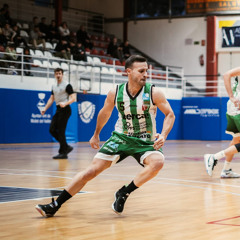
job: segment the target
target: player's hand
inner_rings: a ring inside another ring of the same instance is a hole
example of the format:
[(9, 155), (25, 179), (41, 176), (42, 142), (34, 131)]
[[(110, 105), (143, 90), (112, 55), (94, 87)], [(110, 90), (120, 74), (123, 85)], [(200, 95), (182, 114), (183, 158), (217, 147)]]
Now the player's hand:
[(162, 135), (157, 133), (155, 136), (156, 140), (154, 142), (153, 146), (155, 150), (159, 150), (164, 144), (166, 140)]
[(66, 107), (67, 104), (62, 102), (61, 103), (60, 101), (59, 106), (62, 108)]
[(230, 99), (233, 103), (235, 107), (239, 109), (240, 107), (240, 100), (238, 98), (232, 97)]
[(41, 115), (44, 115), (46, 111), (47, 110), (42, 110), (41, 113)]
[(97, 136), (93, 135), (89, 142), (92, 148), (95, 149), (99, 149), (100, 148), (99, 143), (100, 141), (99, 136)]

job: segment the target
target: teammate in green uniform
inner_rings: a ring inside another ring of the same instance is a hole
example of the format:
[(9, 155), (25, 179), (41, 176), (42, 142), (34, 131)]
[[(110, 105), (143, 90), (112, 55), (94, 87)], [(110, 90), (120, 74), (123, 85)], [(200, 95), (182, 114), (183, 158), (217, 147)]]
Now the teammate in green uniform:
[[(239, 178), (240, 174), (233, 172), (231, 168), (230, 169), (230, 164), (233, 158), (234, 154), (238, 152), (237, 150), (235, 153), (236, 146), (239, 146), (240, 140), (240, 86), (237, 75), (238, 77), (240, 74), (240, 67), (229, 70), (225, 73), (223, 77), (226, 90), (228, 94), (229, 98), (227, 105), (227, 111), (226, 115), (227, 119), (227, 124), (226, 133), (230, 134), (234, 137), (230, 143), (230, 147), (231, 146), (228, 150), (226, 155), (223, 150), (218, 153), (214, 154), (205, 154), (204, 157), (205, 166), (208, 174), (211, 176), (215, 165), (216, 165), (218, 160), (224, 157), (226, 158), (223, 168), (221, 172), (221, 178)], [(236, 77), (233, 85), (232, 86), (231, 79), (232, 77)], [(236, 149), (240, 149), (239, 147)]]
[[(56, 200), (52, 199), (52, 203), (44, 205), (37, 205), (36, 208), (43, 216), (48, 217), (53, 216), (63, 203), (81, 190), (85, 185), (89, 181), (113, 164), (121, 161), (130, 155), (137, 160), (139, 164), (144, 167), (128, 185), (124, 186), (115, 193), (115, 200), (112, 205), (112, 210), (118, 214), (122, 213), (125, 202), (130, 193), (157, 175), (163, 166), (164, 162), (164, 156), (161, 149), (165, 142), (168, 135), (174, 125), (175, 116), (171, 107), (161, 90), (147, 83), (147, 76), (148, 64), (144, 57), (137, 55), (133, 55), (126, 60), (125, 68), (128, 76), (128, 82), (120, 85), (109, 91), (104, 104), (98, 115), (96, 128), (94, 134), (90, 140), (91, 147), (95, 149), (99, 149), (99, 135), (102, 129), (109, 119), (115, 105), (119, 113), (119, 117), (112, 135), (101, 148), (94, 158), (89, 167), (85, 170), (76, 174), (71, 182)], [(157, 107), (165, 116), (161, 133), (156, 133), (156, 126), (155, 119)]]

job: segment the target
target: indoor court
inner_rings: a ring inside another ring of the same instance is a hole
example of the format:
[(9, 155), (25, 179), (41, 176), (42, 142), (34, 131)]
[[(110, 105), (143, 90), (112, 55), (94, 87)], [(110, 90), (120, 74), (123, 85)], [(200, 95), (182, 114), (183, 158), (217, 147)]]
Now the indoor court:
[[(203, 159), (203, 153), (214, 153), (228, 146), (229, 141), (182, 141), (168, 140), (164, 146), (165, 164), (163, 168), (156, 177), (131, 194), (126, 204), (122, 215), (115, 214), (111, 208), (115, 191), (125, 184), (130, 182), (141, 167), (133, 158), (128, 158), (124, 161), (110, 168), (88, 183), (79, 194), (70, 199), (56, 214), (54, 218), (43, 218), (35, 209), (35, 205), (49, 203), (51, 199), (51, 194), (56, 194), (66, 186), (77, 172), (85, 168), (91, 161), (96, 152), (88, 143), (75, 143), (73, 152), (69, 156), (69, 160), (54, 160), (50, 157), (59, 149), (57, 143), (23, 144), (0, 144), (1, 165), (0, 174), (1, 188), (0, 201), (1, 223), (0, 239), (95, 239), (110, 240), (136, 239), (187, 240), (204, 240), (239, 239), (240, 215), (239, 203), (240, 197), (240, 179), (221, 179), (220, 174), (223, 164), (223, 160), (219, 161), (212, 178), (208, 176), (205, 170)], [(237, 154), (232, 163), (233, 171), (240, 172), (239, 156)]]

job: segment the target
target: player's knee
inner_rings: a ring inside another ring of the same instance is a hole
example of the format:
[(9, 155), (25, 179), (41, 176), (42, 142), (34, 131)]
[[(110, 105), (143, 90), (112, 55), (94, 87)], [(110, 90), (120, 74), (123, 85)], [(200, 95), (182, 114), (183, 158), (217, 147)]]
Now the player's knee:
[(155, 172), (159, 172), (162, 168), (164, 164), (164, 158), (157, 158), (153, 159), (151, 163), (151, 167), (154, 173)]

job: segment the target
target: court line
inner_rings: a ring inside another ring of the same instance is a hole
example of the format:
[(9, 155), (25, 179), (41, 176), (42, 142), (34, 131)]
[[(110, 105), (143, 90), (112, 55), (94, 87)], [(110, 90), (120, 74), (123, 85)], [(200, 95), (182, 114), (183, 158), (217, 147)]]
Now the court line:
[[(210, 190), (212, 191), (230, 194), (233, 195), (240, 196), (240, 193), (238, 193), (222, 190), (216, 189), (212, 189), (209, 187), (204, 187), (192, 185), (177, 183), (162, 182), (159, 180), (165, 180), (170, 181), (168, 180), (176, 181), (180, 181), (187, 182), (192, 183), (190, 182), (196, 183), (200, 183), (211, 184), (213, 183), (197, 181), (187, 180), (176, 179), (162, 178), (155, 178), (155, 180), (151, 180), (152, 183), (162, 184), (176, 186), (186, 187), (198, 189)], [(120, 179), (117, 180), (122, 180), (123, 178), (121, 177), (123, 177), (131, 179), (135, 176), (131, 175), (128, 175), (112, 174), (101, 174), (98, 176), (109, 176), (113, 177), (114, 176), (116, 180), (116, 177)], [(38, 175), (40, 176), (45, 177), (49, 177), (64, 178), (71, 179), (73, 178), (59, 176), (45, 175)], [(26, 174), (22, 173), (22, 174), (9, 173), (9, 175), (21, 175), (39, 176), (35, 174)], [(224, 187), (227, 185), (217, 184), (219, 186)], [(235, 186), (233, 185), (233, 187), (237, 187)]]
[[(171, 178), (155, 177), (154, 180), (158, 179), (161, 180), (177, 181), (191, 183), (209, 184), (218, 186), (231, 187), (240, 188), (240, 186), (238, 185), (232, 185), (228, 184), (216, 183), (205, 181), (190, 180), (182, 179)], [(0, 171), (12, 171), (10, 170), (16, 171), (20, 171), (25, 172), (23, 171), (29, 172), (27, 171), (40, 172), (45, 172), (52, 173), (50, 172), (57, 173), (61, 172), (66, 173), (75, 174), (79, 172), (80, 171), (66, 171), (48, 170), (36, 170), (18, 169), (0, 169)], [(136, 176), (135, 175), (131, 175), (115, 174), (111, 174), (101, 173), (98, 177), (102, 176), (121, 177), (128, 177), (132, 178)], [(59, 178), (73, 179), (71, 178), (73, 177), (63, 177), (59, 176)], [(53, 177), (53, 175), (38, 175), (37, 176), (46, 176)], [(4, 172), (2, 173), (0, 173), (1, 174), (3, 175), (7, 173)], [(36, 175), (35, 173), (33, 176), (36, 176)], [(20, 173), (19, 175), (21, 175)], [(27, 173), (26, 175), (28, 175)], [(57, 175), (56, 177), (58, 177)]]

